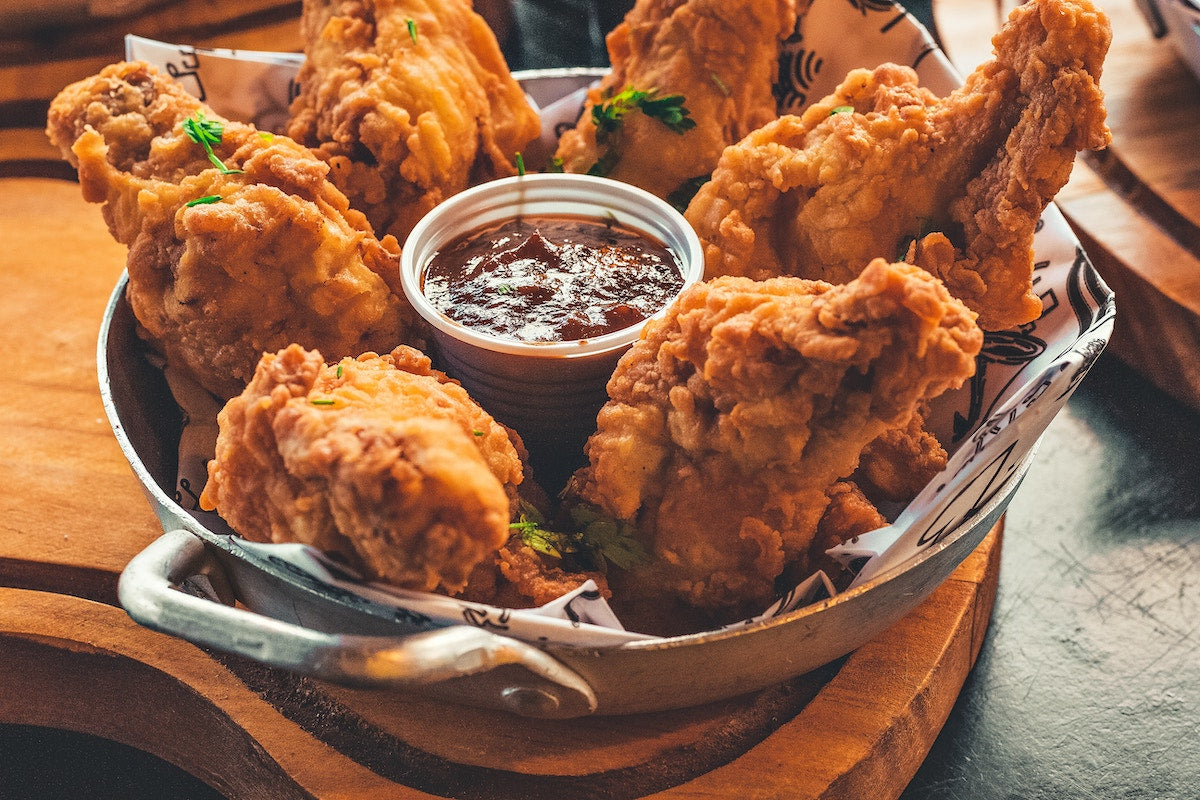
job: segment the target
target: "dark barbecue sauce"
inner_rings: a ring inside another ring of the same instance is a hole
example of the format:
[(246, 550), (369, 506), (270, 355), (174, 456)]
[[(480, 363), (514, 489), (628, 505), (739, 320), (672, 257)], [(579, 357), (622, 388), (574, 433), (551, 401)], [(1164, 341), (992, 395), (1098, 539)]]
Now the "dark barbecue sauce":
[(439, 311), (460, 324), (483, 333), (526, 342), (563, 342), (594, 338), (629, 327), (660, 311), (684, 285), (680, 262), (669, 246), (613, 221), (570, 216), (520, 217), (477, 229), (453, 241), (435, 254), (423, 272), (423, 293)]

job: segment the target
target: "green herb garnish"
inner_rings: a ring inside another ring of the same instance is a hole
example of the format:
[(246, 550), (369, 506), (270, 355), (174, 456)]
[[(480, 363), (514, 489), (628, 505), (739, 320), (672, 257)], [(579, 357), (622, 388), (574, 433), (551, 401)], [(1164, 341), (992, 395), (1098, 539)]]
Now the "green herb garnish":
[(515, 155), (515, 162), (518, 176), (524, 176), (526, 173), (525, 163), (524, 162), (522, 152), (517, 152)]
[(562, 158), (557, 156), (552, 158), (548, 171), (552, 173), (564, 173), (564, 163)]
[(219, 195), (209, 195), (201, 197), (189, 201), (185, 204), (187, 207), (191, 207), (199, 205), (216, 203), (223, 198)]
[(261, 131), (257, 133), (261, 139), (267, 142), (272, 142), (276, 136), (272, 132)]
[(502, 283), (497, 286), (495, 290), (498, 294), (506, 295), (511, 294), (515, 291), (515, 287), (513, 285), (506, 283)]
[(648, 560), (648, 555), (631, 524), (611, 518), (584, 503), (570, 509), (571, 524), (574, 530), (564, 531), (551, 530), (537, 509), (523, 500), (520, 505), (519, 521), (510, 524), (510, 529), (519, 534), (522, 543), (543, 554), (558, 559), (569, 557), (579, 560), (587, 567), (605, 571), (609, 563), (621, 569), (629, 569)]
[(602, 176), (608, 175), (619, 159), (619, 133), (628, 114), (637, 111), (660, 121), (671, 130), (681, 134), (695, 127), (696, 123), (684, 105), (685, 99), (681, 94), (658, 96), (657, 89), (639, 90), (629, 86), (616, 94), (606, 93), (603, 102), (592, 107), (590, 116), (596, 127), (596, 140), (598, 144), (607, 145), (608, 149), (588, 170), (588, 174)]
[(202, 112), (197, 111), (195, 117), (189, 117), (183, 121), (182, 126), (185, 133), (192, 141), (201, 145), (206, 152), (211, 163), (215, 166), (224, 174), (239, 174), (242, 170), (228, 168), (218, 159), (213, 150), (212, 145), (221, 143), (224, 127), (221, 121), (207, 119)]
[(830, 112), (830, 116), (842, 113), (852, 113), (854, 110), (853, 106), (847, 105), (843, 105), (832, 108)]
[(592, 118), (598, 128), (597, 139), (601, 141), (608, 135), (619, 129), (626, 115), (631, 111), (639, 110), (646, 115), (659, 120), (674, 132), (682, 133), (695, 127), (696, 123), (690, 117), (689, 112), (684, 106), (685, 98), (678, 94), (658, 97), (656, 89), (641, 91), (629, 86), (617, 94), (609, 96), (606, 101), (592, 108)]
[(336, 370), (336, 378), (340, 379), (343, 375), (343, 365), (339, 363)]
[(336, 401), (331, 398), (319, 398), (310, 400), (311, 405), (325, 406), (329, 406), (334, 405)]
[(418, 39), (417, 30), (417, 25), (415, 20), (411, 18), (406, 18), (406, 24), (408, 32), (413, 44), (416, 44)]

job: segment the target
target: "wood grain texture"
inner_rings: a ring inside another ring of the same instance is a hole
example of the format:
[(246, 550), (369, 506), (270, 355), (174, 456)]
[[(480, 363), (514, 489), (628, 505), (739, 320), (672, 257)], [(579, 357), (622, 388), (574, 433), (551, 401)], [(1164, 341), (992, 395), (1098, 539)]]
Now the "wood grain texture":
[(298, 25), (301, 3), (296, 0), (207, 0), (201, 3), (184, 0), (163, 0), (128, 4), (126, 13), (102, 13), (106, 6), (123, 6), (119, 3), (53, 3), (33, 14), (30, 9), (12, 10), (8, 16), (21, 16), (26, 24), (0, 24), (0, 177), (39, 176), (69, 178), (72, 174), (43, 134), (49, 101), (68, 84), (99, 72), (105, 66), (123, 59), (125, 35), (129, 33), (169, 42), (204, 47), (297, 52), (304, 48)]
[(112, 243), (97, 207), (84, 204), (74, 183), (40, 178), (0, 179), (0, 240), (6, 243), (0, 275), (0, 355), (10, 367), (12, 396), (20, 398), (0, 420), (0, 467), (7, 476), (0, 502), (0, 722), (66, 727), (130, 744), (181, 766), (234, 800), (265, 797), (410, 798), (601, 797), (898, 797), (933, 742), (979, 650), (996, 590), (1001, 537), (998, 529), (922, 606), (878, 639), (829, 667), (749, 696), (673, 713), (545, 723), (459, 707), (422, 697), (332, 687), (215, 654), (139, 627), (114, 605), (116, 577), (127, 561), (161, 532), (113, 437), (100, 405), (95, 364), (96, 338), (105, 303), (123, 265), (124, 248)]
[(896, 798), (911, 778), (940, 729), (977, 654), (996, 592), (1001, 534), (997, 528), (944, 585), (906, 619), (838, 664), (748, 697), (679, 712), (549, 723), (453, 706), (411, 695), (339, 689), (209, 654), (190, 644), (142, 629), (115, 607), (61, 594), (0, 587), (0, 722), (67, 728), (108, 738), (152, 753), (192, 773), (233, 800), (274, 797), (363, 798), (459, 798), (650, 797), (678, 800), (715, 797)]

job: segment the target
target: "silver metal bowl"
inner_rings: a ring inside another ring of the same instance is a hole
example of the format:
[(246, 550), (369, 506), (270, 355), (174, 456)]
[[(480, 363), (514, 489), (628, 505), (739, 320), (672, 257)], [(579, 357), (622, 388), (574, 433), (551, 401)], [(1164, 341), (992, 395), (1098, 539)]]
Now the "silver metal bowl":
[[(125, 295), (126, 277), (121, 277), (105, 313), (98, 343), (99, 380), (104, 406), (121, 447), (161, 523), (164, 535), (132, 560), (120, 578), (119, 599), (132, 618), (144, 625), (209, 647), (338, 684), (431, 692), (467, 704), (507, 709), (531, 717), (556, 717), (653, 711), (690, 706), (758, 690), (820, 667), (854, 650), (913, 610), (972, 552), (1001, 517), (1028, 468), (1041, 427), (1025, 431), (1024, 448), (1008, 450), (1012, 457), (971, 467), (986, 485), (952, 515), (927, 522), (938, 534), (923, 540), (910, 558), (839, 595), (741, 628), (595, 647), (519, 641), (496, 628), (421, 619), (312, 578), (281, 561), (241, 547), (236, 537), (209, 529), (188, 511), (194, 499), (176, 487), (181, 415), (161, 372), (148, 360)], [(1059, 397), (1061, 402), (1101, 348), (1111, 329), (1112, 299), (1058, 216), (1056, 261), (1066, 263), (1063, 305), (1055, 312), (1084, 345)], [(1016, 357), (1039, 363), (1032, 329), (992, 340), (991, 379), (1010, 387), (1020, 372), (998, 380), (996, 374)], [(1003, 415), (992, 416), (998, 391), (977, 395), (974, 383), (958, 401), (983, 428), (969, 444), (978, 445), (1011, 422)], [(595, 77), (595, 71), (563, 70), (536, 76), (550, 98)], [(1028, 399), (1061, 387), (1051, 379), (1028, 389)]]
[(991, 500), (942, 541), (898, 572), (888, 573), (837, 596), (745, 628), (593, 648), (551, 645), (537, 647), (483, 628), (453, 625), (427, 630), (388, 607), (317, 582), (279, 562), (239, 548), (236, 538), (207, 529), (183, 505), (187, 500), (176, 495), (175, 463), (181, 420), (163, 376), (147, 359), (126, 298), (124, 276), (114, 290), (103, 320), (97, 352), (103, 404), (122, 450), (160, 521), (165, 534), (132, 560), (120, 578), (119, 599), (130, 615), (141, 624), (193, 642), (342, 685), (418, 688), (470, 704), (504, 708), (531, 716), (553, 717), (650, 711), (689, 706), (760, 689), (817, 668), (857, 648), (911, 611), (960, 564), (998, 521), (1029, 465), (1026, 459)]

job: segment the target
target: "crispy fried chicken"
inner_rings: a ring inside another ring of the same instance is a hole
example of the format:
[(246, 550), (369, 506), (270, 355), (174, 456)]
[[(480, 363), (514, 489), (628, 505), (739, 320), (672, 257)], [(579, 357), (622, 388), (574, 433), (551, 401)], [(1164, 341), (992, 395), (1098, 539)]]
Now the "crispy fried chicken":
[(333, 167), (333, 180), (367, 216), (377, 232), (394, 234), (402, 241), (424, 213), (452, 195), (486, 179), (516, 174), (515, 154), (540, 135), (540, 120), (508, 69), (492, 31), (467, 0), (306, 0), (301, 11), (306, 60), (297, 79), (301, 90), (292, 105), (287, 134), (327, 156)]
[(622, 360), (608, 386), (610, 399), (598, 416), (598, 430), (587, 443), (588, 464), (577, 476), (580, 498), (619, 520), (633, 521), (654, 559), (631, 580), (632, 588), (662, 586), (695, 607), (741, 611), (768, 603), (783, 567), (805, 556), (829, 504), (831, 487), (854, 472), (863, 449), (884, 431), (905, 425), (920, 403), (962, 383), (971, 373), (983, 338), (971, 312), (948, 294), (941, 283), (917, 267), (876, 259), (854, 280), (842, 286), (787, 277), (758, 282), (742, 277), (721, 277), (687, 289), (663, 318), (650, 323), (644, 336)]
[[(691, 179), (709, 176), (724, 148), (776, 117), (776, 101), (771, 89), (778, 70), (779, 42), (793, 31), (796, 18), (795, 0), (640, 0), (606, 39), (613, 69), (591, 93), (576, 127), (562, 135), (557, 153), (566, 172), (597, 171), (669, 199), (680, 189), (689, 199)], [(672, 126), (637, 103), (620, 103), (621, 92), (628, 88), (645, 93), (654, 90), (651, 101), (679, 95), (695, 127)], [(620, 105), (631, 106), (612, 131), (597, 128), (592, 109), (616, 109)]]
[(251, 383), (220, 412), (217, 449), (201, 499), (204, 508), (217, 511), (240, 535), (258, 542), (301, 542), (340, 556), (371, 578), (412, 589), (458, 591), (464, 587), (473, 568), (490, 560), (509, 537), (510, 510), (524, 476), (519, 439), (474, 403), (459, 385), (431, 367), (428, 357), (405, 345), (382, 357), (371, 353), (326, 365), (320, 353), (293, 345), (275, 354), (264, 354)]
[[(419, 341), (415, 314), (403, 296), (398, 277), (399, 246), (393, 237), (377, 240), (363, 215), (351, 209), (345, 196), (327, 179), (328, 165), (288, 138), (263, 134), (246, 124), (222, 120), (176, 83), (143, 63), (119, 63), (64, 89), (50, 105), (47, 134), (77, 169), (85, 199), (100, 204), (113, 238), (129, 246), (127, 296), (143, 334), (164, 354), (169, 366), (191, 374), (203, 387), (224, 400), (239, 392), (250, 378), (261, 355), (295, 342), (339, 356), (373, 350), (390, 350), (401, 342)], [(211, 132), (213, 157), (225, 166), (218, 168), (184, 129), (189, 120)]]
[(1106, 16), (1088, 0), (1033, 0), (1016, 8), (994, 40), (995, 58), (975, 70), (960, 89), (941, 99), (919, 85), (914, 70), (893, 64), (851, 72), (832, 95), (812, 105), (800, 116), (787, 115), (759, 129), (725, 151), (711, 181), (698, 191), (686, 213), (705, 245), (708, 276), (731, 274), (758, 278), (789, 274), (839, 283), (852, 279), (867, 260), (879, 257), (914, 261), (944, 280), (951, 293), (979, 314), (979, 325), (991, 331), (1037, 319), (1042, 306), (1032, 287), (1032, 236), (1042, 211), (1068, 178), (1077, 151), (1105, 147), (1110, 138), (1098, 79), (1112, 33)]

